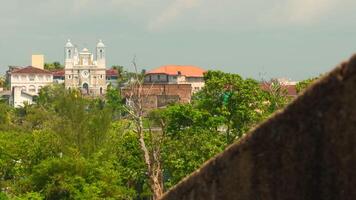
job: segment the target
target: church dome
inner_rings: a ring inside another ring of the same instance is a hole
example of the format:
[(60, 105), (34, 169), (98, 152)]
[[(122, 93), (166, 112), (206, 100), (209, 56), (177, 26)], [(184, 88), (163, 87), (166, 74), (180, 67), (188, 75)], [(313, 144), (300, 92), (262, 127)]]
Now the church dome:
[(65, 46), (65, 47), (70, 48), (70, 47), (74, 47), (74, 46), (71, 42), (69, 38)]
[(97, 47), (101, 47), (101, 48), (105, 47), (104, 42), (103, 44), (102, 40), (99, 40), (98, 44), (97, 42)]
[(86, 48), (83, 48), (82, 52), (88, 52), (90, 51)]

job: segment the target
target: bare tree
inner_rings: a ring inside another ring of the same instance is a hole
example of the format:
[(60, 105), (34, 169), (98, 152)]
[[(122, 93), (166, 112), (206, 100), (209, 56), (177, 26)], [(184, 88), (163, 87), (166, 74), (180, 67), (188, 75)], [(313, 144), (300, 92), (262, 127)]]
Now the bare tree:
[[(164, 191), (163, 184), (163, 180), (161, 160), (161, 146), (163, 138), (162, 131), (153, 131), (149, 128), (150, 129), (145, 129), (143, 124), (144, 114), (144, 100), (148, 98), (153, 84), (149, 87), (144, 87), (143, 82), (143, 77), (138, 75), (138, 71), (135, 56), (132, 62), (135, 69), (136, 75), (129, 85), (126, 96), (127, 96), (127, 104), (125, 107), (133, 121), (135, 126), (135, 131), (137, 134), (141, 151), (142, 151), (145, 164), (147, 168), (147, 172), (149, 180), (149, 185), (153, 195), (154, 200), (158, 199), (162, 196)], [(149, 147), (146, 142), (148, 140), (151, 142)]]

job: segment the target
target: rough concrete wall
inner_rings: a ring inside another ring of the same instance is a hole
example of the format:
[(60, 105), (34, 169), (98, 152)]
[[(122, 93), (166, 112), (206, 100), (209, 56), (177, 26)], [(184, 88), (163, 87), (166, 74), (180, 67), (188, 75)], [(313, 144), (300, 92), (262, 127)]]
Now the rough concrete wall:
[[(172, 103), (173, 100), (177, 100), (175, 102), (185, 103), (189, 103), (191, 99), (192, 88), (190, 84), (144, 84), (142, 88), (141, 94), (143, 95), (148, 99), (144, 101), (144, 109), (149, 110), (155, 108), (164, 106), (162, 101), (165, 101), (167, 106), (168, 103)], [(122, 94), (125, 96), (131, 96), (135, 93), (137, 93), (137, 89), (136, 91), (131, 89), (132, 88), (124, 88), (126, 89), (122, 89)], [(165, 96), (165, 99), (163, 99), (163, 96)]]
[(191, 175), (166, 194), (162, 199), (167, 200), (194, 200), (198, 199), (213, 200), (233, 199), (238, 200), (327, 200), (338, 199), (347, 200), (356, 199), (356, 55), (350, 61), (344, 63), (315, 84), (282, 112), (275, 115), (250, 133), (245, 138), (229, 147), (221, 154), (207, 162), (203, 167)]

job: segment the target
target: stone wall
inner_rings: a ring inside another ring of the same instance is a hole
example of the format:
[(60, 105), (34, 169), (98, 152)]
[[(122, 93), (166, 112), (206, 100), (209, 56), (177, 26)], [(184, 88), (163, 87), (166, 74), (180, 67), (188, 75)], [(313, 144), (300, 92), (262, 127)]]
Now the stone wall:
[(203, 167), (192, 174), (171, 190), (166, 193), (162, 200), (223, 200), (227, 199), (242, 200), (328, 200), (336, 199), (343, 200), (356, 199), (356, 55), (349, 61), (344, 63), (316, 83), (282, 112), (278, 113), (251, 132), (243, 139), (227, 148), (224, 152), (207, 162)]
[[(142, 87), (141, 94), (144, 98), (143, 105), (144, 109), (147, 110), (163, 107), (169, 104), (174, 102), (183, 103), (189, 103), (191, 99), (192, 89), (190, 84), (144, 84)], [(134, 89), (130, 88), (122, 89), (122, 94), (127, 97), (133, 96), (137, 95), (138, 91)]]

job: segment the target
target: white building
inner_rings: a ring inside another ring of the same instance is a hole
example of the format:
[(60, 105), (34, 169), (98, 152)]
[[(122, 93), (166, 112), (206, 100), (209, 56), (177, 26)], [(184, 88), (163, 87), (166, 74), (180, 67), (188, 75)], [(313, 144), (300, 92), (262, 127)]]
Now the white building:
[(192, 93), (194, 93), (198, 91), (203, 88), (205, 84), (204, 80), (204, 76), (205, 70), (199, 67), (195, 66), (189, 66), (171, 65), (167, 65), (148, 71), (145, 75), (145, 80), (144, 78), (145, 83), (150, 84), (190, 84), (192, 88)]
[(49, 85), (53, 83), (53, 76), (51, 72), (46, 70), (30, 66), (27, 67), (13, 70), (14, 71), (9, 72), (10, 80), (11, 95), (10, 100), (10, 104), (15, 107), (19, 107), (24, 106), (25, 102), (29, 104), (33, 104), (33, 98), (38, 95), (39, 91), (45, 86)]
[(107, 86), (106, 83), (106, 65), (105, 50), (105, 46), (101, 40), (97, 43), (96, 48), (95, 59), (92, 53), (86, 48), (79, 52), (69, 39), (65, 46), (65, 81), (65, 86), (67, 89), (76, 88), (81, 90), (85, 94), (93, 96), (99, 96), (105, 94)]

